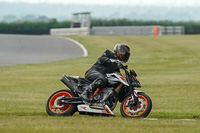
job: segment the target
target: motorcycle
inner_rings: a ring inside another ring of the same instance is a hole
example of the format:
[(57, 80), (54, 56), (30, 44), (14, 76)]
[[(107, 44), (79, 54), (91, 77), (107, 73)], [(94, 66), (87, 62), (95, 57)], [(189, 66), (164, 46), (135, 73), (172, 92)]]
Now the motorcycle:
[(71, 116), (77, 111), (81, 114), (94, 115), (96, 114), (114, 116), (113, 110), (114, 110), (118, 102), (121, 102), (120, 110), (122, 117), (136, 118), (147, 117), (151, 111), (152, 107), (152, 102), (149, 96), (142, 91), (136, 90), (134, 88), (141, 88), (141, 85), (137, 78), (137, 73), (133, 70), (128, 71), (128, 66), (126, 65), (124, 66), (121, 62), (117, 61), (119, 68), (125, 71), (125, 75), (118, 72), (107, 74), (108, 82), (107, 86), (103, 88), (97, 88), (94, 92), (90, 92), (90, 96), (91, 102), (89, 103), (83, 101), (80, 95), (88, 86), (92, 82), (86, 79), (76, 76), (68, 76), (63, 74), (60, 80), (70, 89), (65, 89), (57, 91), (50, 96), (46, 104), (46, 111), (48, 115), (53, 116)]

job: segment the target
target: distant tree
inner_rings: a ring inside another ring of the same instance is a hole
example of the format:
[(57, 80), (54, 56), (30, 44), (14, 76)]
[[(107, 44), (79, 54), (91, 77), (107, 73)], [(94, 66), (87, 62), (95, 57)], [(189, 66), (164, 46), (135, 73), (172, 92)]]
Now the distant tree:
[(36, 18), (35, 21), (46, 22), (50, 20), (48, 17), (44, 16), (40, 16)]
[(17, 20), (16, 16), (12, 15), (7, 15), (3, 17), (3, 22), (12, 22)]
[(33, 15), (28, 15), (24, 16), (19, 20), (20, 22), (29, 21), (35, 21), (36, 17)]

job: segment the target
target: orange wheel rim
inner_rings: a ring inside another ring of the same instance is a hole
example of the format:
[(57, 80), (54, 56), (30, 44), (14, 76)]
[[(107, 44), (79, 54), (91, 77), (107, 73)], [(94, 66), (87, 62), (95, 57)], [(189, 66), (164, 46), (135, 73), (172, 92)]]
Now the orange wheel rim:
[(60, 108), (56, 107), (54, 104), (55, 100), (60, 97), (64, 96), (68, 97), (72, 97), (72, 95), (70, 93), (66, 92), (62, 91), (64, 92), (59, 92), (52, 96), (50, 100), (49, 101), (49, 108), (52, 112), (57, 113), (62, 113), (67, 111), (72, 105), (73, 104), (66, 104)]
[[(142, 110), (136, 113), (132, 113), (127, 110), (126, 104), (129, 99), (131, 99), (131, 97), (130, 97), (124, 102), (123, 107), (123, 111), (126, 115), (131, 117), (135, 117), (139, 116), (144, 113), (147, 108), (148, 104), (147, 100), (144, 96), (140, 95), (138, 95), (138, 99), (143, 100), (144, 106), (143, 104)], [(141, 108), (141, 102), (138, 102), (138, 103), (137, 107), (131, 108), (134, 110), (138, 110), (136, 109)]]

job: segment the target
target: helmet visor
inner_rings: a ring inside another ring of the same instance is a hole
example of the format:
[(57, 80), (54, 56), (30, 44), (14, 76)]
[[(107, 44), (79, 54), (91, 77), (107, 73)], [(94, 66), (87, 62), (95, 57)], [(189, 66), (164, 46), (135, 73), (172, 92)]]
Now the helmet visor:
[(126, 53), (123, 55), (122, 56), (122, 60), (123, 62), (127, 62), (130, 56), (130, 53), (126, 52), (128, 53)]

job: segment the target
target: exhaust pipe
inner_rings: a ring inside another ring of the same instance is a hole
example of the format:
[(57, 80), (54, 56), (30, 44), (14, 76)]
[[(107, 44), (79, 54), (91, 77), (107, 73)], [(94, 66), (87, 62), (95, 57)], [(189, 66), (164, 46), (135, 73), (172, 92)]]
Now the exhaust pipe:
[(74, 92), (74, 88), (69, 79), (68, 80), (68, 76), (67, 76), (63, 74), (63, 75), (60, 80), (70, 89)]

